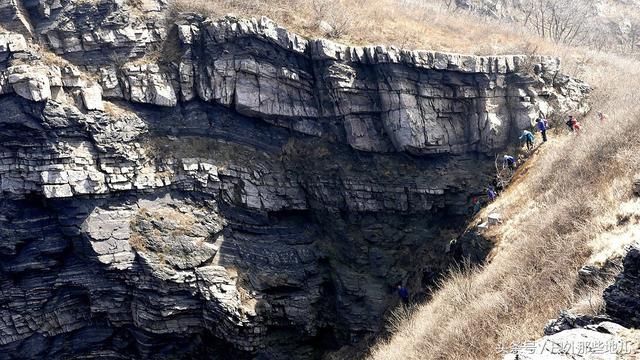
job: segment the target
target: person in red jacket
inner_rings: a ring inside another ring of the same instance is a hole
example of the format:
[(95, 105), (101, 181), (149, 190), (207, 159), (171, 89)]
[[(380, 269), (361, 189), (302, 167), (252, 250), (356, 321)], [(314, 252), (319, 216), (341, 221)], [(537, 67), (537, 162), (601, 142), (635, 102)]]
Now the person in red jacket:
[(565, 123), (569, 126), (570, 130), (578, 135), (581, 129), (581, 124), (573, 115), (569, 115), (569, 120)]
[(575, 120), (572, 127), (574, 132), (577, 134), (575, 135), (579, 135), (581, 128), (581, 123), (579, 121)]

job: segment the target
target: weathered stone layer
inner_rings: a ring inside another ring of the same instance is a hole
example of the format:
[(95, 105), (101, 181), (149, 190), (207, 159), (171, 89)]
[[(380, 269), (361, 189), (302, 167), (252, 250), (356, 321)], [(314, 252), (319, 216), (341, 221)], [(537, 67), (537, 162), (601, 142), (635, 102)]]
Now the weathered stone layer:
[[(558, 59), (516, 56), (480, 57), (379, 47), (350, 47), (323, 40), (309, 40), (280, 28), (269, 20), (207, 19), (193, 15), (177, 16), (167, 29), (158, 20), (164, 5), (146, 0), (137, 5), (153, 12), (142, 12), (125, 2), (106, 0), (97, 3), (41, 0), (24, 4), (32, 31), (0, 35), (0, 304), (0, 358), (165, 358), (183, 354), (187, 358), (318, 358), (322, 353), (378, 333), (387, 310), (397, 302), (392, 285), (407, 282), (415, 299), (427, 296), (432, 281), (454, 261), (469, 255), (481, 260), (487, 249), (457, 239), (464, 226), (471, 197), (482, 194), (494, 171), (494, 154), (513, 143), (539, 112), (547, 114), (585, 110), (586, 85), (561, 74)], [(41, 49), (28, 36), (41, 40)]]

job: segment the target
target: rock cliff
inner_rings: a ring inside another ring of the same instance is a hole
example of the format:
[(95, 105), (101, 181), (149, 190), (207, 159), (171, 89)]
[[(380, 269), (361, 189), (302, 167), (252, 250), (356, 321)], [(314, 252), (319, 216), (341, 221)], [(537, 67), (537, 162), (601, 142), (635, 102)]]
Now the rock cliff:
[(0, 358), (221, 358), (308, 359), (379, 332), (386, 311), (396, 303), (392, 285), (406, 281), (416, 299), (423, 295), (433, 278), (461, 256), (469, 256), (471, 245), (458, 252), (448, 245), (464, 227), (470, 197), (480, 194), (492, 178), (493, 156), (512, 143), (540, 112), (550, 115), (585, 110), (586, 85), (561, 74), (558, 59), (539, 56), (469, 56), (383, 47), (354, 47), (298, 36), (265, 19), (209, 19), (193, 14), (168, 14), (163, 2), (0, 0), (0, 123)]
[(640, 245), (637, 244), (630, 248), (624, 260), (624, 266), (623, 270), (617, 277), (615, 283), (606, 289), (604, 293), (604, 297), (606, 309), (606, 313), (617, 322), (623, 325), (635, 328), (640, 328), (640, 277)]

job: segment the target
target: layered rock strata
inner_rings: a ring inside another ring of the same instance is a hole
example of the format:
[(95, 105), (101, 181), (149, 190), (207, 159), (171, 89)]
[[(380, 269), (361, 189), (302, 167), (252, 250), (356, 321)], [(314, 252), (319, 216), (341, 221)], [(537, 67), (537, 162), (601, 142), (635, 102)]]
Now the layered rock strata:
[(300, 37), (267, 20), (206, 19), (196, 15), (174, 16), (170, 22), (159, 22), (165, 11), (163, 3), (102, 1), (96, 3), (40, 0), (19, 7), (32, 28), (19, 34), (12, 26), (0, 35), (0, 187), (0, 358), (230, 358), (310, 359), (378, 332), (387, 311), (397, 302), (392, 285), (406, 281), (416, 299), (424, 295), (431, 281), (454, 261), (474, 251), (471, 244), (449, 247), (465, 224), (470, 198), (481, 193), (491, 180), (495, 154), (517, 140), (515, 136), (541, 112), (549, 115), (584, 110), (588, 86), (561, 74), (557, 58), (515, 56), (478, 57), (381, 47), (353, 47)]

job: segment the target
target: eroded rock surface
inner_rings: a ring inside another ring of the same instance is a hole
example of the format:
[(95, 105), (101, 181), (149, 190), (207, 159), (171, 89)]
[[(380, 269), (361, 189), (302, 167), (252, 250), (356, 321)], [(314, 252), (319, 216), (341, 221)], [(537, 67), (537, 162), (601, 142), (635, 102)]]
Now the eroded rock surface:
[[(355, 47), (300, 37), (267, 20), (205, 19), (196, 15), (176, 15), (164, 26), (165, 3), (112, 1), (84, 2), (39, 0), (14, 6), (32, 26), (26, 33), (13, 26), (0, 36), (0, 192), (0, 358), (225, 358), (312, 359), (329, 350), (359, 341), (379, 331), (387, 311), (398, 302), (392, 288), (399, 280), (408, 284), (415, 298), (422, 296), (433, 278), (457, 259), (485, 252), (461, 237), (452, 252), (450, 243), (464, 227), (471, 197), (480, 194), (492, 178), (495, 153), (510, 145), (540, 112), (547, 114), (584, 110), (588, 86), (561, 74), (557, 58), (514, 56), (480, 57), (381, 47)], [(0, 22), (10, 19), (0, 10)]]
[(637, 244), (630, 248), (624, 260), (624, 267), (622, 272), (618, 275), (614, 284), (605, 290), (604, 296), (606, 308), (606, 312), (617, 322), (624, 325), (640, 329), (640, 246)]

